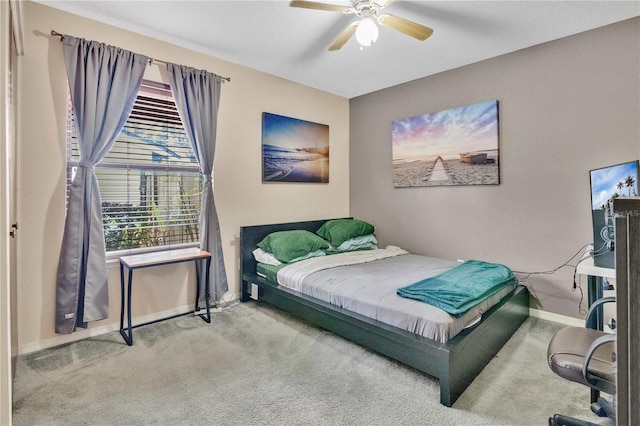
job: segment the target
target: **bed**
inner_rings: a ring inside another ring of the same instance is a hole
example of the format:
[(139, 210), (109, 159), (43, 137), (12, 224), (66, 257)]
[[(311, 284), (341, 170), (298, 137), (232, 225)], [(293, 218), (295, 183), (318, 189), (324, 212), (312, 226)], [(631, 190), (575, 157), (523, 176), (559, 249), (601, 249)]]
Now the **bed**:
[(316, 233), (328, 220), (311, 221), (241, 227), (240, 235), (241, 301), (245, 302), (257, 297), (258, 302), (265, 302), (382, 354), (419, 370), (438, 379), (440, 387), (440, 403), (450, 407), (528, 316), (529, 294), (523, 286), (516, 286), (508, 291), (471, 326), (457, 330), (444, 343), (344, 308), (278, 284), (273, 277), (269, 278), (263, 273), (258, 273), (258, 266), (253, 253), (259, 243), (269, 234), (280, 231), (304, 230)]

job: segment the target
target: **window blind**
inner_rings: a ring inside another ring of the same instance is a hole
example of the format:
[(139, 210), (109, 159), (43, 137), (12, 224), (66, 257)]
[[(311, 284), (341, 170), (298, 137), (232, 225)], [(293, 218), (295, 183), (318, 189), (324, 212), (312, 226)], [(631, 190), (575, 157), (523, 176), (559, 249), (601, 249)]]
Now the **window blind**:
[[(198, 243), (199, 239), (199, 219), (202, 184), (198, 164), (183, 127), (168, 85), (147, 80), (143, 80), (132, 112), (110, 152), (94, 169), (100, 188), (103, 222), (107, 252)], [(68, 152), (68, 188), (71, 183), (80, 158), (76, 138), (71, 104), (69, 101)]]

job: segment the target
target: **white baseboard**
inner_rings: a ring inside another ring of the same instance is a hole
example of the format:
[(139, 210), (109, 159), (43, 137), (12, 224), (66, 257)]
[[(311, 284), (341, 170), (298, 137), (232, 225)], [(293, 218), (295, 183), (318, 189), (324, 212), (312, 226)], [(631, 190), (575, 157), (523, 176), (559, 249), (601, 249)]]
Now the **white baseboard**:
[(529, 316), (546, 320), (556, 322), (570, 326), (584, 327), (585, 323), (585, 319), (580, 319), (546, 311), (530, 308), (529, 311)]
[[(86, 328), (88, 329), (81, 329), (69, 335), (61, 335), (48, 339), (23, 345), (19, 350), (19, 355), (26, 354), (68, 343), (113, 332), (119, 330), (119, 318), (116, 322), (101, 326)], [(193, 304), (183, 306), (143, 316), (132, 318), (132, 324), (142, 324), (159, 320), (173, 316), (187, 313), (193, 311)], [(236, 293), (226, 297), (221, 301), (225, 304), (229, 304), (239, 299), (240, 294)], [(211, 308), (212, 313), (221, 310), (220, 308)], [(204, 313), (203, 309), (198, 313)]]
[[(19, 354), (25, 354), (69, 343), (87, 338), (101, 335), (113, 332), (119, 330), (119, 318), (118, 321), (110, 324), (85, 329), (81, 329), (71, 334), (65, 335), (61, 335), (48, 339), (23, 345), (20, 348)], [(193, 310), (193, 305), (188, 305), (160, 312), (138, 317), (132, 318), (132, 324), (141, 324), (166, 318), (173, 316), (187, 313)]]
[[(20, 347), (19, 355), (26, 354), (91, 337), (97, 336), (113, 332), (119, 330), (119, 322), (115, 322), (107, 325), (94, 327), (86, 329), (81, 329), (69, 335), (61, 335), (48, 339), (37, 342), (26, 344)], [(529, 308), (529, 316), (542, 319), (557, 322), (566, 325), (584, 327), (584, 320), (541, 310)], [(134, 318), (132, 324), (141, 324), (154, 321), (173, 316), (188, 313), (193, 309), (192, 305), (188, 305), (156, 313)], [(228, 304), (232, 303), (239, 299), (240, 294), (236, 293), (227, 298), (224, 298), (223, 303)], [(221, 309), (212, 309), (213, 313)]]

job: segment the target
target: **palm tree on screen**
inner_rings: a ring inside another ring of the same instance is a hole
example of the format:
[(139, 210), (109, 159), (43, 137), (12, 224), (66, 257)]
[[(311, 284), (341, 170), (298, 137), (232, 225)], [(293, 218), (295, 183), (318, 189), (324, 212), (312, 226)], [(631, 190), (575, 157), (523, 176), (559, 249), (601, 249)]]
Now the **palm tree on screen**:
[(629, 175), (625, 181), (625, 185), (628, 189), (628, 196), (631, 196), (631, 191), (635, 182), (635, 180)]

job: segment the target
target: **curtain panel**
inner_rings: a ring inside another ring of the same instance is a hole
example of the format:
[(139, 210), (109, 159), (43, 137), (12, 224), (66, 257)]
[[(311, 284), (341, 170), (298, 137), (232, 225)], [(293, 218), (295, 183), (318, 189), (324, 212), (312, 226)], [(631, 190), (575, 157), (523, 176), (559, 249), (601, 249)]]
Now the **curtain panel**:
[[(200, 222), (200, 235), (201, 249), (212, 253), (212, 259), (210, 272), (212, 295), (213, 301), (218, 301), (228, 289), (228, 285), (223, 257), (219, 223), (214, 201), (213, 182), (213, 169), (217, 127), (217, 120), (220, 97), (221, 77), (203, 70), (168, 63), (167, 68), (169, 75), (171, 88), (178, 111), (195, 154), (203, 177), (203, 183)], [(204, 277), (200, 277), (201, 288), (199, 294), (204, 295)]]
[(100, 192), (94, 168), (109, 151), (123, 127), (131, 111), (149, 59), (145, 56), (100, 43), (64, 35), (62, 39), (64, 56), (77, 132), (80, 161), (70, 189), (65, 227), (57, 274), (56, 311), (55, 332), (62, 334), (72, 333), (78, 327), (86, 327), (87, 322), (107, 318), (109, 309), (105, 246), (102, 220)]

